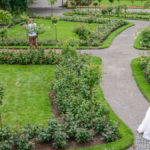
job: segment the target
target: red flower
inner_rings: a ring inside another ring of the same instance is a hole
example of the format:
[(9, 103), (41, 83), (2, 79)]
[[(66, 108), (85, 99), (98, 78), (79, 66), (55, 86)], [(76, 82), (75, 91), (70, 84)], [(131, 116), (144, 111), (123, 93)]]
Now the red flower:
[(118, 122), (118, 125), (120, 125), (120, 122)]
[(9, 56), (6, 58), (10, 59), (12, 57)]
[(42, 57), (42, 59), (45, 59), (45, 57)]

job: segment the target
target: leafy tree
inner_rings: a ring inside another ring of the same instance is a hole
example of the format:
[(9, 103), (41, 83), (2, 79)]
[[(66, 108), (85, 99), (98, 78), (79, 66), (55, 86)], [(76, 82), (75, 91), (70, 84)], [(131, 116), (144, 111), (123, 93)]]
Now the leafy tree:
[(114, 0), (109, 0), (109, 1), (111, 4), (111, 6), (114, 2)]
[(119, 4), (120, 6), (120, 0), (117, 0)]
[(98, 6), (98, 2), (96, 1), (94, 1), (93, 4), (95, 7), (95, 12), (96, 10), (96, 6)]
[(100, 7), (102, 0), (97, 0), (99, 4)]
[(134, 5), (134, 1), (136, 0), (131, 0), (132, 6)]
[(4, 24), (5, 26), (5, 27), (0, 29), (0, 35), (2, 42), (2, 46), (4, 46), (4, 41), (7, 37), (7, 33), (8, 29), (7, 31), (7, 25), (9, 25), (11, 23), (12, 17), (10, 13), (8, 11), (0, 10), (0, 24)]
[(53, 5), (58, 1), (56, 0), (48, 0), (51, 6), (51, 16), (53, 16)]
[(58, 17), (52, 17), (51, 21), (52, 19), (52, 23), (55, 27), (55, 35), (56, 43), (58, 39), (57, 38), (57, 23), (59, 19)]
[(94, 66), (91, 64), (89, 64), (87, 71), (87, 75), (86, 73), (87, 79), (87, 84), (89, 85), (90, 89), (90, 94), (91, 108), (91, 124), (93, 127), (93, 89), (96, 84), (99, 84), (101, 78), (101, 74), (100, 67), (98, 66)]

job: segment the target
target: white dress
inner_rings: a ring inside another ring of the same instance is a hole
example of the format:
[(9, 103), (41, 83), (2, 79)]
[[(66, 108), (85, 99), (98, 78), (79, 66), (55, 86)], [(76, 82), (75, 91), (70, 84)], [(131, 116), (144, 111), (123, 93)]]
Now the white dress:
[(141, 124), (137, 130), (139, 133), (143, 133), (143, 138), (147, 140), (150, 140), (150, 106), (149, 108), (144, 119)]

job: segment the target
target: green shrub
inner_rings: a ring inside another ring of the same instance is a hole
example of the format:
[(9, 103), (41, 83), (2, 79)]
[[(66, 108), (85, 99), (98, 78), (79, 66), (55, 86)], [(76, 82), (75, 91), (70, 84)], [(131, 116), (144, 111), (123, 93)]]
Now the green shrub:
[(88, 28), (83, 24), (81, 24), (77, 26), (73, 31), (74, 33), (78, 35), (80, 40), (88, 40), (89, 38), (90, 32)]
[(8, 141), (3, 141), (5, 142), (0, 142), (0, 150), (12, 150), (13, 145)]
[(105, 127), (103, 132), (102, 135), (104, 138), (106, 142), (112, 142), (117, 140), (120, 136), (119, 130), (118, 129), (118, 125), (115, 123), (113, 123), (109, 121), (109, 122)]
[(25, 135), (21, 135), (17, 137), (15, 143), (16, 146), (18, 150), (32, 150), (33, 149), (35, 145), (29, 141), (28, 137), (25, 136)]
[(58, 149), (61, 148), (65, 148), (67, 145), (67, 139), (68, 137), (66, 133), (60, 130), (59, 130), (55, 132), (53, 136), (53, 140), (54, 140), (53, 144), (54, 148)]
[(93, 135), (93, 131), (91, 130), (84, 129), (82, 128), (78, 128), (75, 136), (76, 137), (76, 141), (79, 143), (84, 143), (92, 139)]

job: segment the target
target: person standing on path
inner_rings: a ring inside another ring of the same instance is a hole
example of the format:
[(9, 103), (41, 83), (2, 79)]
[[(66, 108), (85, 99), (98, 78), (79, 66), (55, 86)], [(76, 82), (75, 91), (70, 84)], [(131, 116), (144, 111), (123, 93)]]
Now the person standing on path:
[(30, 20), (27, 28), (28, 32), (29, 41), (30, 45), (30, 49), (34, 48), (33, 47), (34, 45), (36, 49), (38, 49), (37, 38), (37, 25), (38, 24), (34, 23), (34, 19), (32, 17)]
[(143, 133), (143, 138), (147, 140), (150, 140), (150, 106), (149, 108), (144, 119), (138, 129), (137, 128), (138, 133)]

